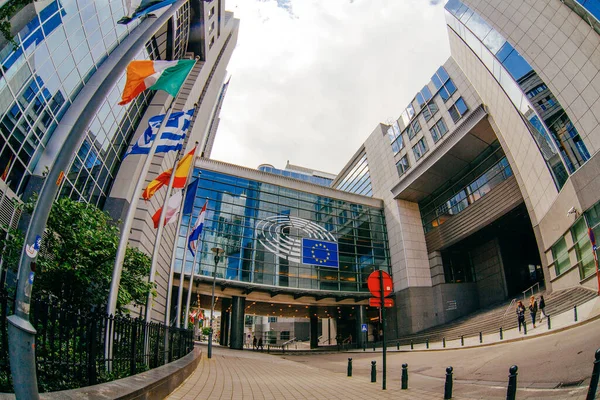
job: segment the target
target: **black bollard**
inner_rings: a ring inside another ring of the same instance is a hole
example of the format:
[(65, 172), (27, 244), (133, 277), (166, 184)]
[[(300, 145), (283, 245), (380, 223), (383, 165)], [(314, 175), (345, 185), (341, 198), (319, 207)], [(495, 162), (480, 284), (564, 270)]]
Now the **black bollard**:
[(527, 335), (527, 326), (526, 321), (523, 321), (523, 329), (524, 335)]
[(405, 363), (403, 364), (402, 365), (401, 385), (401, 389), (405, 390), (408, 389), (408, 372), (407, 367), (408, 369), (408, 364)]
[(461, 335), (461, 346), (464, 346), (464, 337), (465, 336)]
[(429, 349), (429, 339), (426, 339), (426, 349)]
[(373, 343), (373, 351), (377, 350), (376, 349), (375, 343)]
[(574, 321), (577, 322), (578, 320), (577, 307), (575, 304), (574, 309)]
[(483, 341), (482, 336), (482, 332), (479, 332), (479, 342), (482, 343)]
[(447, 347), (446, 346), (446, 340), (444, 336), (443, 338), (443, 342), (442, 340), (443, 348)]
[(376, 382), (376, 361), (371, 361), (371, 382), (374, 383)]
[(549, 331), (551, 328), (551, 319), (549, 314), (547, 317), (547, 327)]
[(348, 358), (347, 375), (348, 377), (352, 377), (352, 358)]
[(507, 400), (515, 400), (516, 398), (517, 382), (517, 376), (518, 366), (514, 365), (510, 367), (509, 372), (509, 379), (507, 391)]
[(501, 326), (499, 330), (500, 340), (504, 339), (503, 338), (503, 330)]
[(410, 345), (412, 351), (414, 348), (413, 340), (411, 340)]
[(446, 368), (446, 376), (444, 392), (444, 400), (447, 400), (452, 398), (453, 381), (453, 368), (450, 366)]
[(400, 345), (398, 341), (397, 343), (397, 348), (398, 352), (400, 348)]
[(592, 400), (595, 398), (598, 385), (600, 376), (600, 349), (597, 349), (595, 353), (595, 358), (592, 376), (591, 378), (586, 400)]

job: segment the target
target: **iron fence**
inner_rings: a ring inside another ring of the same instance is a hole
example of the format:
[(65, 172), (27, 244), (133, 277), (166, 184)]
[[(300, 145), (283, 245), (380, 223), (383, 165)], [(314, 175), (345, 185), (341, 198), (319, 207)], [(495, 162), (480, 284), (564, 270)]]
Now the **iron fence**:
[[(124, 315), (112, 316), (99, 312), (83, 312), (55, 299), (48, 299), (31, 301), (31, 322), (36, 330), (36, 359), (38, 383), (40, 392), (71, 389), (105, 382), (133, 375), (165, 364), (180, 358), (189, 353), (193, 348), (193, 331), (175, 328)], [(7, 316), (12, 314), (13, 300), (4, 292), (0, 292), (0, 392), (13, 392), (8, 355)], [(105, 345), (108, 338), (112, 338), (112, 350), (110, 358), (105, 356)]]

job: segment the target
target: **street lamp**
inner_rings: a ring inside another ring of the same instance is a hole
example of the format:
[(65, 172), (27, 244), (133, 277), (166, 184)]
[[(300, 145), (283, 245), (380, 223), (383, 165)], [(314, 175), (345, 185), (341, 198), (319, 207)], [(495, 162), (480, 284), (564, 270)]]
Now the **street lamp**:
[(215, 265), (213, 273), (212, 295), (211, 300), (210, 328), (209, 336), (208, 349), (208, 353), (207, 357), (210, 359), (212, 356), (213, 327), (214, 302), (216, 281), (216, 276), (217, 266), (219, 262), (221, 256), (224, 252), (223, 248), (214, 247), (210, 249), (214, 254), (214, 261)]

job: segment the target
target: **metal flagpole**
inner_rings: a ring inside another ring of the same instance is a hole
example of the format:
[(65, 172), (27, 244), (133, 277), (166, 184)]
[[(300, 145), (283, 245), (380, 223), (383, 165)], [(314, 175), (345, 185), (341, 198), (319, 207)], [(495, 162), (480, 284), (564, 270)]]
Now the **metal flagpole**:
[[(182, 222), (184, 205), (187, 194), (188, 187), (186, 186), (183, 193), (179, 216), (176, 231), (176, 236), (173, 247), (169, 273), (167, 290), (166, 309), (164, 323), (167, 328), (171, 325), (170, 320), (172, 290), (172, 286), (174, 278), (174, 272), (176, 256), (177, 245)], [(195, 160), (199, 150), (198, 141), (195, 142), (196, 151), (193, 156), (192, 165), (188, 173), (188, 176), (186, 181), (189, 186), (190, 179), (193, 175)], [(197, 107), (196, 103), (195, 107)]]
[[(193, 282), (195, 274), (195, 268), (197, 257), (200, 252), (200, 248), (197, 247), (194, 256), (190, 277), (189, 289), (188, 291), (186, 305), (184, 317), (184, 323), (183, 327), (185, 328), (188, 326), (189, 316), (189, 310), (191, 299), (191, 295), (193, 288)], [(191, 217), (190, 219), (190, 226), (191, 224)]]
[[(175, 325), (178, 329), (181, 325), (181, 312), (183, 292), (183, 288), (185, 277), (185, 266), (187, 259), (187, 255), (188, 251), (187, 244), (184, 248), (184, 252), (183, 256), (181, 269), (180, 273), (177, 300), (176, 310), (177, 316), (176, 320)], [(192, 217), (190, 214), (190, 218), (186, 234), (186, 244), (189, 237), (192, 223)]]

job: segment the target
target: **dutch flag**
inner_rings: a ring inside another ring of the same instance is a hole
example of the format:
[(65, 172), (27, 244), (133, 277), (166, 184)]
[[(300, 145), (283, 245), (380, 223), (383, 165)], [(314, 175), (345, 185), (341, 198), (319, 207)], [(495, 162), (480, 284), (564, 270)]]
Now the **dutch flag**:
[[(156, 149), (155, 153), (165, 153), (169, 151), (176, 151), (181, 149), (187, 131), (190, 125), (191, 119), (194, 113), (194, 109), (186, 111), (176, 112), (171, 114), (161, 135), (160, 141)], [(154, 116), (149, 119), (147, 128), (137, 141), (125, 155), (123, 158), (135, 154), (149, 154), (150, 149), (162, 122), (166, 116), (164, 114)]]
[(206, 212), (208, 201), (207, 199), (197, 219), (194, 227), (188, 239), (188, 247), (193, 256), (195, 257), (196, 243), (200, 237), (203, 228)]

